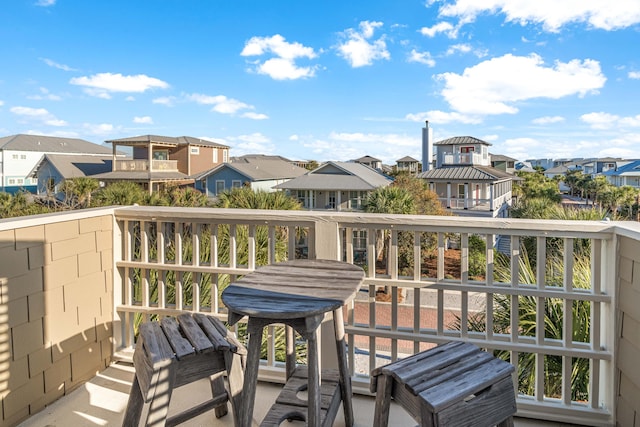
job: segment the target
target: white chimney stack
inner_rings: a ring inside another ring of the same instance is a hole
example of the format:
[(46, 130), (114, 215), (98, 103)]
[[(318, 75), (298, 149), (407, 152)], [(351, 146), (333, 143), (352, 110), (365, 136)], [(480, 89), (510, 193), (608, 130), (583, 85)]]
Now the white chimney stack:
[(428, 120), (425, 121), (425, 126), (422, 130), (422, 170), (423, 172), (431, 170), (433, 167), (432, 162), (433, 152), (432, 130), (429, 126)]

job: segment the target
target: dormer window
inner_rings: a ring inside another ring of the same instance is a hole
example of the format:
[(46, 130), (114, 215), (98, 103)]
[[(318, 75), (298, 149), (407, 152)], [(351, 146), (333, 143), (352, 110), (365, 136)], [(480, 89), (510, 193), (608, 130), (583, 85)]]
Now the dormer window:
[(461, 147), (460, 148), (460, 152), (463, 153), (468, 153), (476, 151), (474, 146), (463, 146)]

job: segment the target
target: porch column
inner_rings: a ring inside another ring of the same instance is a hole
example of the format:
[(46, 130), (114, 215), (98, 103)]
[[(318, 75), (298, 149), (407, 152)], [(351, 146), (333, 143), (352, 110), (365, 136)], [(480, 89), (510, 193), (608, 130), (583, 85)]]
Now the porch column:
[(341, 190), (337, 190), (336, 193), (337, 193), (336, 198), (336, 210), (339, 211), (341, 210), (341, 195), (342, 191)]
[(494, 183), (490, 183), (489, 192), (490, 211), (493, 212), (495, 208), (494, 205)]
[(112, 172), (114, 172), (117, 170), (116, 163), (116, 156), (117, 152), (116, 148), (116, 144), (114, 141), (112, 144)]
[(470, 190), (470, 184), (468, 183), (464, 183), (464, 208), (465, 210), (469, 208)]
[(449, 182), (447, 182), (447, 199), (446, 206), (447, 208), (451, 208), (451, 183)]

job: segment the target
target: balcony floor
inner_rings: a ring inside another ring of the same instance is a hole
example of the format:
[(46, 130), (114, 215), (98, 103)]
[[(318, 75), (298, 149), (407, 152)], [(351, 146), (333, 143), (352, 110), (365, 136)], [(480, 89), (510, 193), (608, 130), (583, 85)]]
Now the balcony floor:
[[(84, 427), (97, 426), (121, 426), (134, 371), (131, 364), (119, 362), (113, 364), (90, 381), (20, 424), (19, 427), (66, 426)], [(184, 407), (191, 406), (194, 402), (194, 396), (210, 396), (210, 389), (207, 379), (176, 389), (171, 402), (170, 415)], [(262, 419), (280, 391), (281, 385), (260, 382), (258, 386), (257, 399), (254, 411), (254, 419)], [(355, 427), (368, 427), (373, 426), (374, 398), (356, 395), (354, 399)], [(181, 425), (186, 426), (233, 426), (233, 419), (231, 413), (220, 419), (216, 419), (211, 410)], [(414, 426), (415, 422), (398, 406), (392, 403), (390, 417), (390, 425), (399, 427), (406, 426)], [(553, 427), (568, 426), (567, 424), (553, 423), (517, 418), (515, 422), (515, 427), (529, 427), (538, 426)], [(344, 426), (343, 416), (340, 409), (335, 423), (336, 427)], [(303, 426), (301, 422), (285, 423), (289, 427)]]

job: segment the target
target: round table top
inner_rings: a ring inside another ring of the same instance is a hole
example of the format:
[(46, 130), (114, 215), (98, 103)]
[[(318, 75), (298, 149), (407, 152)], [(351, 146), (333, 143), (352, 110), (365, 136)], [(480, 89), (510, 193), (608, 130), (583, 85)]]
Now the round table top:
[(276, 263), (261, 267), (228, 286), (223, 292), (221, 298), (228, 309), (236, 314), (269, 319), (289, 319), (302, 318), (335, 310), (353, 299), (364, 278), (363, 268), (345, 262), (328, 260), (309, 260), (305, 259)]

